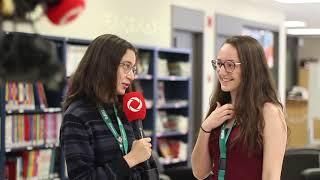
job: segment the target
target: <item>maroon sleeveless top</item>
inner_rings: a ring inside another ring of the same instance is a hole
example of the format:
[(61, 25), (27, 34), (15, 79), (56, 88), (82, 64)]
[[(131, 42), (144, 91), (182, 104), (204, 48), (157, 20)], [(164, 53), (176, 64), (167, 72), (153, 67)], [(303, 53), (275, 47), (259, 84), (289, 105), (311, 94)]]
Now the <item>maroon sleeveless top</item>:
[[(263, 153), (261, 152), (254, 152), (249, 154), (249, 149), (245, 146), (238, 140), (231, 145), (231, 143), (240, 132), (239, 126), (235, 126), (232, 131), (227, 142), (227, 156), (225, 180), (262, 180), (262, 175)], [(221, 127), (214, 130), (211, 134), (209, 140), (209, 149), (210, 155), (213, 160), (214, 164), (213, 169), (213, 176), (212, 180), (218, 180), (219, 158), (220, 153), (219, 144), (219, 140), (221, 129)]]

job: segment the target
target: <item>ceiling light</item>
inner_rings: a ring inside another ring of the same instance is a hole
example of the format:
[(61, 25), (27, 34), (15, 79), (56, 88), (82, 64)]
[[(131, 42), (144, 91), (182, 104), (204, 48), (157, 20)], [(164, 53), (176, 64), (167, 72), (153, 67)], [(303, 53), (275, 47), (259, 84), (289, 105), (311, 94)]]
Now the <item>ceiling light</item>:
[(274, 0), (281, 3), (288, 3), (292, 4), (297, 3), (320, 3), (320, 0)]
[(306, 23), (302, 21), (286, 21), (285, 23), (285, 27), (289, 28), (300, 27), (305, 27), (306, 25)]
[(296, 28), (292, 29), (287, 29), (287, 34), (294, 35), (320, 35), (320, 28)]

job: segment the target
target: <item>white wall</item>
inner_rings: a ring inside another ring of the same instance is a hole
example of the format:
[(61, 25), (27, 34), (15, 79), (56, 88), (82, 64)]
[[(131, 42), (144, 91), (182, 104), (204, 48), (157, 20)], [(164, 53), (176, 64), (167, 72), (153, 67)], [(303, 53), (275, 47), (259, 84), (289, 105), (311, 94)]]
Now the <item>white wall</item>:
[(308, 123), (309, 139), (309, 143), (312, 144), (316, 143), (320, 144), (320, 140), (318, 139), (316, 140), (314, 136), (314, 130), (319, 131), (319, 129), (315, 129), (314, 126), (315, 128), (314, 122), (316, 118), (319, 119), (320, 117), (320, 109), (319, 111), (320, 104), (320, 100), (319, 102), (320, 96), (320, 69), (320, 62), (316, 63), (312, 63), (312, 66), (310, 66), (309, 73), (309, 85), (308, 90), (309, 94), (308, 107)]
[(311, 144), (316, 143), (320, 143), (320, 141), (314, 139), (314, 119), (316, 118), (320, 118), (320, 110), (319, 112), (320, 103), (319, 99), (320, 99), (320, 65), (320, 53), (319, 49), (320, 41), (320, 37), (318, 36), (316, 37), (301, 37), (302, 42), (298, 49), (298, 57), (299, 62), (302, 58), (315, 58), (319, 60), (319, 62), (317, 63), (313, 63), (310, 65), (308, 83), (309, 87), (308, 88), (309, 97), (308, 106), (308, 119), (309, 143)]
[(215, 0), (216, 12), (219, 13), (227, 15), (234, 16), (241, 18), (255, 21), (260, 22), (267, 24), (278, 26), (282, 23), (285, 19), (284, 13), (279, 10), (271, 5), (265, 4), (266, 3), (253, 2), (250, 0), (243, 0), (239, 1), (229, 0)]
[[(40, 33), (50, 35), (90, 39), (104, 33), (114, 33), (136, 44), (150, 45), (154, 46), (169, 47), (171, 38), (171, 5), (175, 5), (193, 9), (201, 10), (205, 12), (204, 36), (204, 45), (203, 84), (203, 106), (204, 114), (208, 110), (209, 98), (212, 92), (216, 79), (213, 70), (209, 64), (211, 59), (215, 56), (214, 47), (215, 38), (214, 35), (214, 21), (212, 27), (207, 25), (207, 18), (214, 20), (214, 14), (219, 13), (242, 18), (276, 26), (279, 27), (280, 37), (280, 49), (279, 62), (284, 64), (280, 66), (280, 76), (279, 80), (285, 85), (285, 73), (283, 69), (285, 66), (285, 38), (286, 36), (282, 25), (285, 18), (283, 13), (274, 8), (264, 5), (252, 3), (250, 0), (243, 0), (239, 1), (233, 0), (165, 0), (158, 1), (154, 0), (141, 0), (137, 1), (125, 0), (86, 0), (87, 6), (84, 12), (73, 22), (64, 26), (54, 26), (44, 17), (36, 26)], [(21, 26), (22, 31), (30, 31), (25, 26)], [(10, 29), (10, 25), (5, 24), (5, 29)], [(282, 90), (279, 92), (285, 92), (285, 88), (281, 85)]]
[[(56, 26), (50, 23), (46, 17), (43, 17), (40, 22), (35, 23), (39, 33), (49, 35), (71, 37), (77, 38), (92, 39), (101, 34), (110, 33), (116, 34), (128, 40), (137, 44), (161, 46), (169, 47), (171, 34), (170, 13), (170, 9), (169, 2), (166, 0), (157, 1), (145, 0), (134, 1), (128, 0), (86, 0), (86, 7), (83, 13), (74, 21), (69, 24), (61, 26)], [(26, 31), (30, 32), (30, 28), (27, 26), (19, 26), (20, 31)], [(6, 25), (5, 28), (10, 30), (10, 25)]]
[(298, 52), (298, 61), (303, 58), (308, 58), (312, 57), (317, 58), (320, 60), (320, 53), (319, 49), (320, 41), (320, 37), (309, 37), (305, 36), (307, 37), (302, 37), (300, 38), (300, 42), (303, 42), (299, 45)]

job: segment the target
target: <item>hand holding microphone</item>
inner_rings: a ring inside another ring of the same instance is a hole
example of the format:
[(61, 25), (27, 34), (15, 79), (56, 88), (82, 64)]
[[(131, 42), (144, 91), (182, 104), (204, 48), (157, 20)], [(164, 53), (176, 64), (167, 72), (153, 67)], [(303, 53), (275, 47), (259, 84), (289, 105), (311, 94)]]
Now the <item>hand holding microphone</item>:
[[(137, 92), (132, 92), (125, 94), (123, 98), (123, 111), (125, 114), (129, 122), (133, 122), (137, 123), (137, 126), (139, 130), (140, 135), (140, 139), (138, 140), (133, 141), (132, 147), (130, 152), (126, 155), (124, 157), (130, 167), (132, 167), (147, 160), (151, 157), (152, 148), (151, 142), (151, 138), (144, 138), (141, 119), (142, 120), (145, 118), (146, 114), (146, 105), (143, 97), (141, 93)], [(147, 166), (149, 166), (148, 160), (147, 162)]]
[(130, 167), (132, 167), (147, 160), (151, 157), (152, 150), (152, 146), (150, 142), (151, 142), (151, 138), (147, 137), (149, 138), (144, 138), (137, 140), (133, 141), (132, 147), (130, 152), (126, 155), (124, 157)]

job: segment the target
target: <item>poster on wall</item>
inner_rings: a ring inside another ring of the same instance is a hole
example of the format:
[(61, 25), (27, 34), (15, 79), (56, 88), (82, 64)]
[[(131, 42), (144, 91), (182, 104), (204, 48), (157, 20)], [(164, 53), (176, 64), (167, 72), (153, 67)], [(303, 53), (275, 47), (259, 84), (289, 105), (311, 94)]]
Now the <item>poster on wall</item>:
[(273, 68), (274, 64), (274, 35), (272, 31), (265, 30), (248, 27), (243, 27), (242, 34), (243, 35), (247, 35), (252, 37), (258, 40), (264, 49), (267, 61), (268, 66), (269, 68)]

